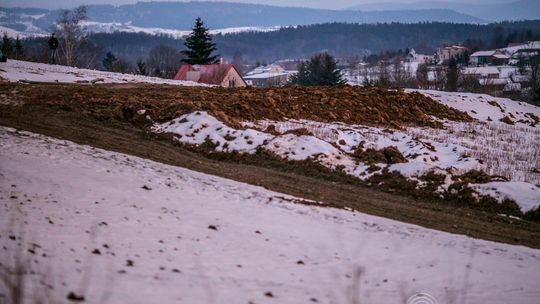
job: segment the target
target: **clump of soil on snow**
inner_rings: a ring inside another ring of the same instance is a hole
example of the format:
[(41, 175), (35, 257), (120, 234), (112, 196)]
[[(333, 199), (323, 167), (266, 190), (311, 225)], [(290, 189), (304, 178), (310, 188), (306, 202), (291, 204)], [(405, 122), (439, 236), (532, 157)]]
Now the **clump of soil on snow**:
[(382, 163), (389, 164), (404, 163), (408, 162), (408, 161), (395, 146), (390, 146), (384, 148), (380, 150), (369, 148), (365, 150), (361, 147), (359, 147), (354, 151), (353, 156), (359, 160), (368, 164)]

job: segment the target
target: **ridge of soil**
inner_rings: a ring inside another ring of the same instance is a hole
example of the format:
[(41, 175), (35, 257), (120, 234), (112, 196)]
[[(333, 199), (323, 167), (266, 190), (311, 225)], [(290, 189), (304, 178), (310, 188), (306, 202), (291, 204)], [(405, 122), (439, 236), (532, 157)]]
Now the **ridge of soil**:
[[(497, 215), (465, 207), (460, 207), (378, 191), (364, 186), (338, 172), (331, 172), (307, 163), (285, 163), (261, 155), (241, 156), (221, 159), (193, 151), (174, 142), (167, 136), (148, 132), (122, 117), (122, 98), (129, 98), (129, 91), (133, 97), (145, 90), (123, 86), (96, 86), (97, 92), (87, 96), (87, 92), (78, 86), (28, 86), (0, 84), (0, 125), (21, 129), (96, 147), (127, 154), (264, 187), (270, 190), (292, 195), (305, 199), (320, 201), (331, 207), (349, 208), (365, 213), (419, 225), (430, 228), (488, 240), (540, 248), (540, 224)], [(159, 86), (144, 86), (147, 91), (169, 91), (165, 95), (181, 89)], [(18, 104), (17, 106), (6, 105), (7, 99)], [(85, 96), (93, 101), (84, 101)], [(71, 98), (70, 94), (81, 94)], [(156, 103), (164, 102), (155, 98)], [(243, 90), (233, 90), (231, 94)], [(109, 104), (107, 98), (114, 99)], [(108, 116), (112, 113), (120, 116)], [(145, 105), (151, 105), (149, 100)]]
[(142, 110), (154, 120), (160, 122), (176, 118), (184, 114), (198, 110), (207, 111), (224, 122), (237, 127), (240, 120), (254, 121), (264, 119), (274, 120), (293, 119), (304, 119), (323, 122), (342, 122), (348, 124), (358, 124), (382, 126), (397, 128), (407, 125), (414, 126), (441, 127), (442, 123), (435, 121), (432, 117), (457, 121), (472, 121), (468, 114), (455, 110), (417, 92), (408, 94), (400, 90), (392, 90), (346, 86), (338, 87), (306, 87), (262, 88), (239, 88), (233, 89), (140, 84), (116, 85), (42, 85), (8, 84), (0, 84), (0, 91), (5, 93), (4, 99), (15, 100), (25, 103), (40, 102), (51, 106), (76, 107), (102, 118), (125, 118), (136, 111)]

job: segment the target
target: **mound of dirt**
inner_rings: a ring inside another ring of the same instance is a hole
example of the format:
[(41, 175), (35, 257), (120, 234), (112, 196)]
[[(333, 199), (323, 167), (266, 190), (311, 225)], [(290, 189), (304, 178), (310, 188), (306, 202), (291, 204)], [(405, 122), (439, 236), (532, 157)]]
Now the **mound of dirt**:
[(364, 151), (360, 146), (352, 155), (361, 161), (369, 164), (380, 163), (392, 164), (409, 162), (408, 161), (395, 146), (390, 146), (384, 148), (380, 150), (369, 148)]
[(292, 87), (263, 89), (255, 88), (242, 88), (236, 89), (170, 86), (166, 85), (134, 84), (63, 85), (50, 84), (44, 85), (6, 84), (0, 83), (0, 91), (8, 93), (14, 89), (18, 92), (17, 98), (27, 104), (38, 103), (84, 112), (102, 119), (138, 120), (134, 116), (142, 110), (155, 121), (167, 121), (189, 112), (200, 110), (207, 111), (227, 124), (238, 125), (238, 121), (245, 120), (252, 121), (264, 119), (279, 120), (286, 118), (330, 122), (338, 121), (349, 124), (358, 124), (384, 126), (395, 128), (403, 126), (418, 126), (441, 127), (440, 123), (435, 121), (430, 117), (459, 121), (469, 121), (473, 119), (465, 113), (455, 110), (417, 92), (407, 94), (403, 91), (345, 86), (341, 87)]

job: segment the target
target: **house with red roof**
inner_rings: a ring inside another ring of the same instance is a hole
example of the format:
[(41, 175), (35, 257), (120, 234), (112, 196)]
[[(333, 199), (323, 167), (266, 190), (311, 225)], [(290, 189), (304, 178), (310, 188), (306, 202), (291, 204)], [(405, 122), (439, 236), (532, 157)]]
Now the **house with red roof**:
[(246, 87), (247, 84), (233, 64), (222, 64), (194, 65), (186, 64), (181, 66), (174, 79), (177, 80), (190, 81), (207, 84), (220, 86), (229, 88), (240, 87)]

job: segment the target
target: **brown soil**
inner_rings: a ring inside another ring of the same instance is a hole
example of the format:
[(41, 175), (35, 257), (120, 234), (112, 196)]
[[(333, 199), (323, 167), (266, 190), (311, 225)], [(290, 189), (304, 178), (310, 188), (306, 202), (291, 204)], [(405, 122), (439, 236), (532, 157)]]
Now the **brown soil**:
[(395, 146), (390, 146), (384, 148), (380, 150), (369, 148), (364, 151), (362, 147), (358, 147), (352, 155), (359, 160), (368, 164), (381, 163), (391, 164), (402, 163), (408, 162), (408, 161)]
[(219, 119), (231, 125), (238, 125), (239, 120), (256, 120), (263, 119), (280, 120), (284, 118), (303, 119), (326, 122), (338, 121), (350, 124), (361, 124), (385, 126), (397, 128), (404, 125), (440, 127), (440, 123), (434, 121), (431, 116), (452, 120), (465, 121), (472, 120), (468, 114), (452, 109), (418, 93), (407, 94), (402, 91), (392, 91), (375, 88), (366, 88), (346, 86), (342, 87), (292, 87), (268, 89), (244, 88), (234, 89), (168, 86), (164, 85), (53, 85), (41, 85), (7, 84), (0, 84), (0, 91), (6, 92), (6, 99), (32, 103), (39, 99), (43, 104), (67, 107), (73, 107), (105, 119), (114, 118), (131, 119), (137, 111), (142, 109), (156, 121), (160, 122), (170, 120), (183, 114), (197, 110), (206, 110)]
[[(133, 110), (139, 110), (139, 102), (155, 113), (166, 113), (167, 103), (171, 107), (170, 111), (187, 111), (191, 109), (217, 107), (228, 113), (240, 103), (227, 98), (242, 93), (265, 94), (273, 90), (253, 90), (191, 89), (160, 86), (131, 87), (127, 86), (42, 86), (0, 85), (0, 125), (26, 130), (118, 152), (125, 153), (165, 163), (265, 187), (272, 190), (306, 199), (316, 200), (335, 207), (348, 207), (362, 212), (449, 232), (463, 234), (478, 238), (540, 248), (540, 224), (496, 215), (474, 209), (382, 192), (363, 186), (359, 181), (339, 172), (332, 172), (325, 168), (309, 162), (294, 163), (277, 160), (263, 153), (246, 156), (197, 153), (170, 140), (170, 136), (151, 133), (137, 126), (137, 122), (124, 118), (121, 108), (126, 104), (133, 102), (137, 105)], [(196, 92), (223, 100), (221, 105), (195, 99), (189, 103), (185, 97), (178, 97), (178, 101), (164, 101), (165, 96), (178, 95), (189, 95), (196, 99)], [(279, 119), (262, 105), (259, 113), (251, 108), (247, 113), (253, 119), (266, 118)], [(24, 105), (14, 106), (4, 105), (7, 100), (24, 102)], [(328, 89), (327, 95), (338, 97), (336, 89)], [(289, 90), (309, 92), (307, 89), (293, 88)], [(360, 115), (355, 122), (364, 122)], [(247, 104), (251, 107), (256, 102), (252, 100)], [(152, 116), (166, 119), (165, 115)], [(323, 91), (327, 89), (314, 88)]]

